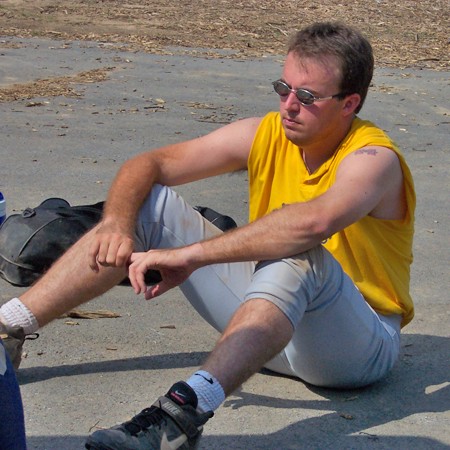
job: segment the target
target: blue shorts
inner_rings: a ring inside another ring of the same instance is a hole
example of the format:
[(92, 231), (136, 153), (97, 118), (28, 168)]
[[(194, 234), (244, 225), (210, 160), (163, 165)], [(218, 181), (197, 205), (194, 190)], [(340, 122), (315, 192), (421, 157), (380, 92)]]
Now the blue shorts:
[(26, 450), (26, 444), (24, 418), (22, 402), (19, 388), (13, 367), (0, 338), (0, 450)]

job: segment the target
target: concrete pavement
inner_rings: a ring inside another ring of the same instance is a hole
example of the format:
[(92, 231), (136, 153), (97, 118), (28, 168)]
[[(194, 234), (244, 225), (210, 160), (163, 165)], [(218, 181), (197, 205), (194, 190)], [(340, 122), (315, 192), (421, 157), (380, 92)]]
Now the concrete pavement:
[[(416, 304), (416, 319), (404, 329), (401, 358), (387, 379), (368, 388), (354, 391), (338, 391), (312, 388), (296, 380), (265, 373), (255, 375), (217, 411), (215, 418), (207, 424), (200, 449), (243, 449), (450, 449), (449, 282), (449, 106), (448, 73), (379, 68), (361, 117), (373, 120), (388, 132), (402, 148), (415, 178), (418, 200), (411, 290)], [(45, 197), (64, 197), (73, 204), (94, 203), (105, 198), (108, 186), (122, 162), (134, 154), (153, 147), (201, 135), (226, 122), (276, 109), (279, 102), (269, 83), (280, 76), (282, 57), (251, 60), (208, 59), (184, 55), (173, 48), (173, 55), (164, 56), (122, 51), (107, 43), (68, 42), (0, 37), (0, 87), (100, 68), (110, 68), (107, 81), (73, 85), (79, 96), (33, 98), (35, 106), (24, 100), (0, 104), (2, 146), (0, 150), (0, 189), (6, 196), (9, 214), (40, 203)], [(177, 289), (148, 304), (127, 288), (119, 287), (82, 308), (91, 310), (106, 309), (122, 315), (116, 319), (59, 319), (41, 331), (40, 339), (26, 344), (27, 353), (18, 376), (24, 401), (29, 448), (38, 450), (81, 449), (85, 438), (95, 427), (107, 427), (134, 415), (164, 393), (172, 382), (189, 377), (213, 346), (218, 334), (200, 320)], [(246, 173), (239, 173), (176, 188), (191, 204), (208, 205), (245, 223), (247, 202)], [(0, 281), (0, 303), (20, 294), (24, 290)]]

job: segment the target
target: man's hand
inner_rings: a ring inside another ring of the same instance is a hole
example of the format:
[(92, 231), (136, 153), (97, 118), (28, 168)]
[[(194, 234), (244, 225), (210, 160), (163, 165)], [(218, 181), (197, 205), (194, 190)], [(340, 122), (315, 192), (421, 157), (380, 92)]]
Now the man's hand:
[[(183, 283), (198, 266), (188, 263), (186, 257), (188, 252), (186, 247), (167, 250), (151, 250), (145, 253), (132, 253), (130, 260), (129, 273), (128, 275), (136, 294), (144, 293), (147, 300), (154, 298)], [(147, 287), (144, 278), (146, 272), (151, 269), (158, 270), (162, 278), (161, 282), (153, 286)]]
[(114, 224), (105, 224), (105, 222), (101, 222), (95, 234), (89, 250), (89, 265), (96, 273), (99, 269), (99, 265), (109, 267), (125, 267), (134, 249), (134, 242), (131, 235)]

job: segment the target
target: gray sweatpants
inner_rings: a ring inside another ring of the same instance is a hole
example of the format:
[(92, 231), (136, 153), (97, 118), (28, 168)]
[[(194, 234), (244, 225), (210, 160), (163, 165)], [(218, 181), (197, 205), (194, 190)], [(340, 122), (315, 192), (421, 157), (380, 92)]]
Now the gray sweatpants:
[[(232, 316), (242, 303), (250, 299), (261, 298), (271, 301), (288, 317), (294, 328), (293, 337), (285, 349), (264, 366), (279, 373), (298, 377), (315, 386), (350, 388), (363, 386), (374, 382), (385, 376), (399, 357), (401, 316), (384, 316), (375, 312), (367, 303), (353, 282), (343, 271), (340, 265), (326, 249), (319, 246), (294, 257), (257, 263), (249, 262), (210, 265), (195, 271), (180, 288), (190, 303), (205, 320), (220, 332), (224, 330)], [(183, 246), (222, 233), (217, 228), (205, 219), (170, 188), (156, 185), (140, 211), (136, 232), (136, 247), (139, 252), (153, 248), (169, 248)]]

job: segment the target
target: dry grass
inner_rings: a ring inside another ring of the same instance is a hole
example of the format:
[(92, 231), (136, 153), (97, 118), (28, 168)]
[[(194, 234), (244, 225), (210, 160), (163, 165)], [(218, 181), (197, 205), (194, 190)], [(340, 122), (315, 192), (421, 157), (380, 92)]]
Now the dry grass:
[[(2, 0), (0, 4), (0, 33), (4, 35), (29, 37), (36, 36), (65, 40), (88, 40), (124, 43), (127, 48), (154, 53), (180, 52), (202, 54), (212, 57), (224, 57), (218, 50), (228, 50), (227, 57), (236, 58), (256, 57), (271, 54), (284, 54), (288, 36), (302, 26), (318, 21), (342, 21), (358, 28), (370, 39), (374, 48), (377, 67), (409, 67), (442, 70), (449, 70), (449, 8), (448, 0), (342, 0), (300, 1), (260, 0), (235, 1), (231, 0), (179, 0), (175, 2), (164, 2), (153, 0), (129, 0), (125, 3), (121, 0), (35, 0), (31, 2), (23, 0)], [(18, 86), (0, 90), (0, 101), (17, 98), (30, 98), (43, 90), (63, 91), (67, 95), (74, 94), (69, 84), (78, 80), (64, 78), (44, 81), (22, 87)]]
[(332, 0), (304, 0), (287, 2), (278, 0), (178, 0), (174, 2), (164, 2), (153, 0), (93, 0), (64, 1), (36, 0), (32, 2), (20, 0), (2, 0), (0, 7), (0, 28), (3, 35), (47, 36), (65, 39), (86, 39), (127, 43), (149, 52), (163, 52), (169, 45), (191, 48), (230, 49), (239, 57), (259, 56), (265, 54), (283, 54), (288, 35), (303, 25), (318, 21), (340, 20), (357, 27), (370, 38), (375, 50), (378, 66), (410, 66), (443, 69), (449, 69), (449, 5), (448, 0)]

